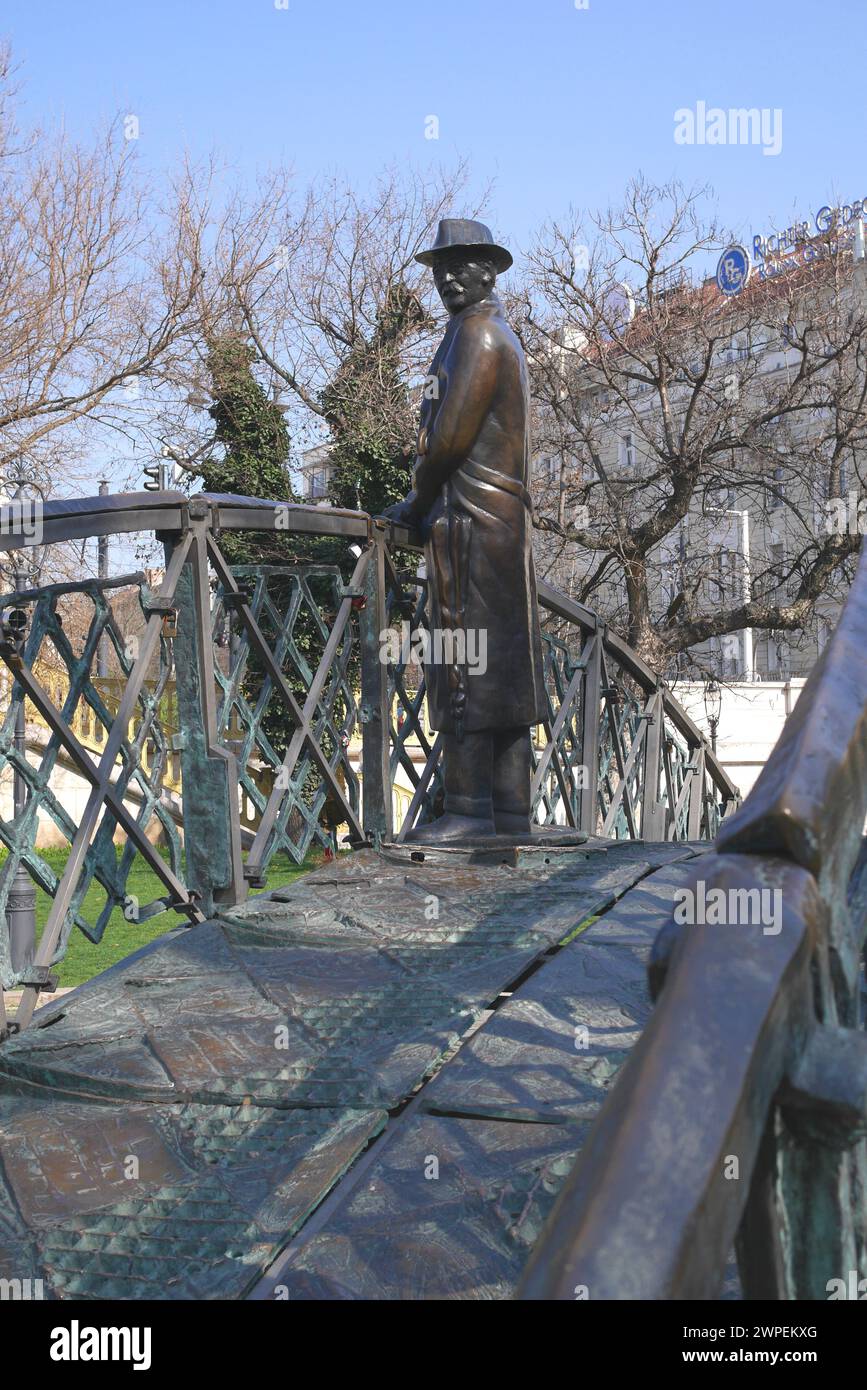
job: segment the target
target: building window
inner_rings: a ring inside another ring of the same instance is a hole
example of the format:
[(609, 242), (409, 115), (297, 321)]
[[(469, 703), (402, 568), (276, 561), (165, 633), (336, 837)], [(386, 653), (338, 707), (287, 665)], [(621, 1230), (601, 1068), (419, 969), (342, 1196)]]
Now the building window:
[(742, 674), (741, 647), (741, 639), (738, 633), (723, 634), (720, 639), (720, 675), (730, 677), (736, 677)]
[(666, 612), (683, 588), (682, 570), (679, 561), (671, 561), (664, 566), (662, 577), (663, 602)]
[(714, 509), (722, 510), (733, 509), (736, 497), (734, 488), (726, 486), (715, 486), (708, 489), (708, 499), (710, 506)]
[(725, 549), (719, 549), (714, 557), (715, 583), (710, 585), (710, 596), (712, 601), (718, 602), (736, 598), (738, 589), (737, 578), (737, 552)]
[(621, 436), (620, 441), (620, 466), (632, 468), (635, 464), (635, 451), (634, 436), (630, 431)]
[(770, 512), (783, 507), (783, 485), (785, 477), (785, 469), (779, 465), (771, 471), (771, 482), (766, 488), (767, 504)]
[(559, 472), (559, 461), (556, 455), (546, 454), (536, 456), (534, 467), (537, 474), (544, 480), (553, 481), (557, 479)]
[(312, 469), (308, 475), (308, 496), (318, 500), (326, 497), (328, 492), (329, 472), (327, 466)]
[(785, 548), (783, 543), (779, 542), (769, 545), (770, 572), (769, 577), (775, 587), (781, 586), (784, 580), (784, 573), (786, 561)]
[(726, 354), (727, 359), (730, 363), (747, 359), (749, 353), (749, 346), (748, 335), (745, 333), (740, 333), (733, 336), (729, 347)]
[(781, 679), (785, 678), (789, 665), (789, 652), (785, 634), (775, 630), (768, 632), (767, 645), (767, 662), (769, 674), (775, 675)]

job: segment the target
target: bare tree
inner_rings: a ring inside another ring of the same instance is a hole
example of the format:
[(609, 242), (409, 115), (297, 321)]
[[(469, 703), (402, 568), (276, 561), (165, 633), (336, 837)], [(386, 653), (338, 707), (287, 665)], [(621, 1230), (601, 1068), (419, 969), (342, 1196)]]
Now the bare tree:
[(467, 178), (464, 166), (432, 176), (388, 169), (364, 195), (337, 177), (302, 188), (288, 168), (277, 168), (222, 197), (216, 169), (183, 170), (174, 192), (175, 220), (183, 230), (186, 258), (197, 267), (197, 324), (186, 342), (179, 337), (163, 358), (159, 407), (143, 426), (154, 452), (174, 458), (192, 476), (206, 472), (214, 450), (212, 352), (218, 341), (247, 340), (255, 353), (254, 374), (269, 397), (279, 402), (287, 417), (295, 460), (309, 445), (328, 445), (333, 491), (343, 505), (378, 507), (403, 495), (411, 461), (417, 401), (435, 338), (437, 318), (430, 278), (414, 260), (415, 253), (433, 239), (438, 219), (461, 204)]
[[(430, 279), (413, 256), (433, 239), (437, 222), (458, 204), (466, 186), (466, 170), (463, 165), (432, 177), (388, 169), (365, 196), (337, 179), (310, 189), (300, 201), (294, 201), (286, 178), (274, 178), (251, 212), (239, 206), (221, 238), (224, 259), (219, 275), (265, 369), (292, 406), (293, 432), (300, 445), (328, 439), (338, 476), (345, 462), (343, 504), (364, 506), (388, 462), (411, 462), (415, 412), (410, 389), (427, 368), (436, 329)], [(396, 500), (406, 479), (399, 480), (387, 500)], [(370, 461), (366, 480), (364, 458)]]
[(48, 485), (59, 470), (68, 484), (73, 459), (82, 454), (100, 428), (131, 430), (142, 384), (154, 373), (180, 332), (188, 330), (196, 305), (196, 283), (176, 218), (167, 232), (136, 169), (133, 149), (118, 122), (84, 146), (64, 135), (30, 131), (25, 139), (15, 132), (8, 55), (0, 65), (0, 468), (18, 454), (38, 466)]
[[(538, 446), (558, 463), (541, 490), (536, 517), (543, 563), (568, 577), (577, 596), (603, 607), (656, 669), (670, 669), (675, 658), (700, 642), (748, 627), (800, 634), (822, 599), (844, 588), (861, 536), (821, 526), (826, 501), (861, 479), (867, 381), (867, 313), (864, 290), (856, 286), (851, 259), (832, 232), (811, 244), (812, 263), (778, 267), (780, 274), (751, 280), (737, 298), (725, 299), (704, 272), (731, 238), (701, 214), (705, 190), (686, 192), (676, 183), (660, 189), (638, 179), (630, 187), (622, 207), (583, 221), (575, 214), (542, 230), (530, 254), (520, 325), (531, 364)], [(720, 572), (719, 526), (735, 495), (746, 500), (753, 521), (786, 512), (784, 553), (753, 571), (748, 602), (737, 576)]]

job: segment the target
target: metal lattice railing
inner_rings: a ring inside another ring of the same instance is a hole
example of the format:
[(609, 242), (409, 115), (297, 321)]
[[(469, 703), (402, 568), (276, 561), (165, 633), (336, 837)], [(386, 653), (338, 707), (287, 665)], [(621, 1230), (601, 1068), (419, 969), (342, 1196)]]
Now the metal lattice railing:
[[(289, 769), (284, 769), (282, 752), (275, 744), (282, 731), (284, 703), (272, 673), (263, 670), (253, 703), (245, 692), (251, 655), (249, 634), (243, 630), (233, 632), (229, 671), (214, 670), (222, 695), (217, 721), (219, 740), (235, 752), (248, 825), (259, 827), (274, 793), (285, 792), (267, 835), (261, 839), (255, 862), (264, 872), (277, 850), (284, 850), (297, 862), (302, 862), (313, 842), (329, 848), (330, 838), (321, 818), (329, 793), (309, 750)], [(276, 659), (299, 700), (306, 701), (316, 678), (317, 661), (328, 643), (334, 618), (346, 596), (340, 571), (336, 566), (260, 567), (232, 567), (232, 575), (242, 592), (248, 592), (250, 613), (266, 636)], [(352, 624), (346, 623), (321, 687), (314, 695), (311, 723), (314, 737), (356, 818), (360, 810), (359, 778), (350, 758), (349, 747), (357, 726), (357, 700), (352, 684), (352, 661), (357, 658), (357, 637)], [(212, 631), (217, 639), (228, 629), (225, 590), (218, 585), (213, 606)], [(275, 727), (269, 731), (269, 712)]]
[[(165, 544), (165, 572), (157, 589), (142, 574), (28, 590), (0, 599), (4, 625), (0, 651), (14, 680), (0, 738), (0, 778), (17, 770), (28, 791), (23, 813), (0, 818), (0, 839), (8, 851), (0, 872), (0, 975), (3, 987), (24, 987), (15, 1024), (25, 1026), (76, 928), (98, 941), (115, 907), (137, 922), (170, 907), (194, 922), (240, 902), (259, 885), (278, 851), (300, 863), (313, 844), (329, 848), (340, 825), (351, 845), (381, 844), (437, 813), (441, 779), (441, 741), (424, 723), (424, 671), (411, 659), (413, 636), (425, 625), (426, 583), (417, 570), (418, 540), (405, 530), (360, 514), (244, 498), (153, 493), (46, 505), (43, 544), (151, 528)], [(539, 587), (549, 711), (534, 748), (533, 796), (536, 820), (615, 837), (694, 838), (711, 833), (738, 795), (698, 731), (653, 672), (588, 610), (543, 584)], [(219, 545), (224, 530), (266, 532), (275, 529), (346, 540), (347, 565), (230, 566)], [(20, 865), (53, 900), (35, 957), (12, 939), (6, 909)], [(69, 849), (65, 870), (58, 876), (36, 846), (39, 818), (50, 821)], [(160, 895), (142, 905), (128, 889), (135, 857), (141, 856), (163, 886)], [(55, 788), (61, 769), (84, 787), (80, 812), (72, 815)], [(23, 700), (28, 714), (26, 749), (17, 746), (16, 717)], [(110, 683), (93, 673), (106, 649), (117, 671)], [(396, 818), (393, 787), (406, 787), (406, 810)], [(398, 658), (389, 657), (383, 635), (398, 630)], [(84, 906), (95, 884), (101, 892), (98, 908)], [(126, 594), (123, 631), (116, 612), (120, 592)], [(14, 549), (14, 537), (1, 536), (0, 548)]]
[[(16, 747), (15, 726), (23, 688), (16, 681), (0, 733), (0, 766), (12, 768), (23, 778), (28, 794), (23, 814), (15, 820), (0, 820), (0, 839), (9, 851), (0, 876), (0, 910), (4, 913), (17, 868), (22, 862), (37, 884), (54, 897), (58, 891), (59, 877), (36, 847), (38, 818), (45, 815), (71, 846), (78, 826), (53, 789), (52, 778), (60, 766), (77, 771), (85, 754), (82, 735), (71, 732), (74, 720), (85, 726), (92, 746), (105, 745), (118, 717), (93, 669), (99, 643), (109, 641), (124, 680), (133, 668), (128, 643), (119, 631), (109, 599), (110, 592), (133, 585), (143, 615), (151, 596), (143, 575), (132, 575), (113, 580), (54, 585), (0, 598), (0, 619), (27, 604), (30, 615), (25, 643), (20, 658), (24, 670), (43, 675), (40, 685), (56, 716), (36, 707), (49, 736), (43, 741), (32, 738), (26, 751)], [(161, 708), (172, 670), (171, 641), (161, 638), (152, 679), (140, 689), (119, 743), (110, 778), (111, 794), (137, 806), (133, 818), (143, 837), (157, 820), (166, 841), (170, 866), (175, 876), (181, 874), (182, 850), (175, 819), (163, 793), (171, 749)], [(127, 905), (126, 885), (132, 862), (141, 843), (127, 835), (119, 859), (112, 840), (118, 821), (110, 814), (103, 817), (86, 852), (85, 869), (76, 886), (58, 939), (58, 956), (64, 953), (73, 925), (95, 942), (101, 939), (114, 907)], [(83, 635), (77, 651), (68, 637), (58, 605), (74, 597)], [(94, 881), (105, 892), (97, 911), (85, 913), (81, 899)], [(165, 898), (136, 909), (139, 921), (166, 908)], [(0, 967), (7, 978), (11, 964), (0, 934)]]

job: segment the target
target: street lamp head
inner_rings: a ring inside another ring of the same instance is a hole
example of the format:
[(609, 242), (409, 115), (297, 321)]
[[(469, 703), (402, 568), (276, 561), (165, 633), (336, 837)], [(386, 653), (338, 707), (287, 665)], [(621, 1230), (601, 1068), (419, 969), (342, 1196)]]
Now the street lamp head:
[(721, 710), (722, 694), (720, 687), (715, 678), (706, 683), (704, 694), (704, 705), (707, 718), (710, 723), (715, 725), (719, 719)]

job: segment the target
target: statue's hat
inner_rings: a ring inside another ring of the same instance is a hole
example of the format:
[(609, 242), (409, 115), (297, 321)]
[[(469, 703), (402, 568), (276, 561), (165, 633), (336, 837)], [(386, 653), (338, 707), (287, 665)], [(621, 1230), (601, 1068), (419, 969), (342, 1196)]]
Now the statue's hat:
[(491, 258), (499, 274), (510, 267), (513, 259), (509, 251), (495, 242), (489, 228), (481, 222), (469, 219), (452, 218), (440, 220), (436, 240), (433, 246), (417, 254), (415, 260), (427, 266), (432, 266), (439, 254), (456, 248), (485, 253)]

